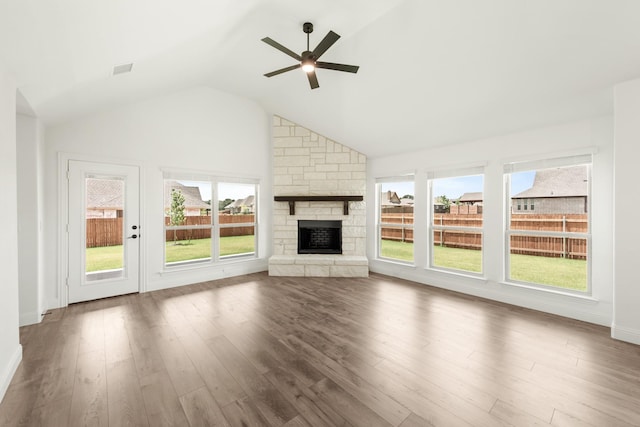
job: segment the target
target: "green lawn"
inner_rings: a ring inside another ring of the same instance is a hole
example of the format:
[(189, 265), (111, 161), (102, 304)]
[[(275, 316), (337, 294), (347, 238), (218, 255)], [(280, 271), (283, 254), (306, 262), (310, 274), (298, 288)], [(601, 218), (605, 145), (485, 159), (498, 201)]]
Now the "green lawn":
[[(166, 262), (168, 263), (193, 260), (211, 258), (211, 238), (208, 239), (200, 239), (188, 241), (178, 241), (176, 245), (172, 242), (166, 242)], [(113, 246), (93, 248), (86, 249), (86, 272), (98, 271), (122, 268), (123, 248), (120, 244), (120, 246)], [(242, 236), (220, 237), (220, 256), (225, 256), (255, 252), (255, 241), (253, 235)]]
[(89, 248), (86, 249), (86, 272), (90, 272), (117, 269), (122, 268), (123, 262), (123, 245), (115, 246)]
[[(510, 259), (511, 265), (511, 278), (518, 281), (541, 284), (567, 289), (586, 291), (587, 277), (586, 261), (582, 260), (543, 257), (539, 256), (512, 254)], [(434, 246), (434, 264), (439, 267), (475, 272), (481, 272), (482, 261), (481, 256), (481, 251)], [(381, 256), (404, 261), (413, 261), (413, 244), (409, 243), (386, 240), (382, 240), (381, 249)]]
[[(511, 254), (511, 278), (519, 281), (543, 284), (573, 290), (586, 290), (587, 278), (586, 261), (525, 255)], [(436, 266), (473, 272), (481, 272), (481, 251), (434, 246), (434, 262)], [(199, 239), (190, 241), (183, 241), (166, 243), (166, 262), (169, 263), (210, 258), (211, 239)], [(112, 246), (87, 249), (87, 272), (122, 268), (122, 246)], [(220, 237), (220, 256), (224, 256), (255, 252), (254, 236)], [(413, 243), (382, 240), (381, 257), (413, 262)]]

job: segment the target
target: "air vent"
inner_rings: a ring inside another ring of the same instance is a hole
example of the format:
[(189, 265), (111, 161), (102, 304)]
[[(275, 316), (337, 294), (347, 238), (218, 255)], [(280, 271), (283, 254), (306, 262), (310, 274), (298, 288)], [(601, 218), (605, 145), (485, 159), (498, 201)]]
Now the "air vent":
[(113, 72), (113, 76), (117, 75), (131, 72), (133, 67), (133, 63), (129, 63), (127, 64), (123, 64), (115, 66), (114, 65)]

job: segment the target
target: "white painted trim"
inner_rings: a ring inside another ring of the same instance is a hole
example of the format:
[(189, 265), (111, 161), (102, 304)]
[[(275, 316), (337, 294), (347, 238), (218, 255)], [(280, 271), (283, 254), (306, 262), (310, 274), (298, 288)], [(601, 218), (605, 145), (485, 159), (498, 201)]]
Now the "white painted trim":
[(13, 378), (22, 360), (22, 346), (18, 344), (15, 350), (13, 355), (10, 360), (5, 371), (0, 377), (0, 403), (4, 397)]
[[(68, 276), (68, 236), (67, 232), (68, 216), (68, 202), (69, 198), (67, 173), (69, 160), (131, 166), (137, 167), (139, 176), (139, 213), (141, 223), (145, 217), (145, 207), (141, 196), (144, 192), (144, 162), (136, 160), (101, 157), (76, 153), (58, 152), (58, 222), (57, 226), (58, 242), (58, 277), (57, 290), (58, 308), (68, 307), (68, 290), (66, 284), (66, 280)], [(146, 262), (146, 240), (142, 240), (139, 252), (139, 292), (146, 292), (147, 287)]]
[(223, 263), (217, 264), (208, 268), (201, 268), (197, 269), (169, 271), (165, 270), (156, 274), (156, 278), (148, 284), (147, 292), (171, 288), (226, 278), (261, 272), (268, 270), (268, 260), (264, 259), (256, 259), (249, 261)]
[(19, 321), (19, 325), (20, 327), (30, 325), (37, 324), (41, 322), (43, 316), (39, 313), (34, 311), (29, 311), (31, 312), (24, 313), (20, 313)]
[[(611, 312), (610, 308), (597, 309), (597, 305), (607, 305), (603, 302), (584, 298), (577, 298), (573, 296), (555, 295), (553, 299), (542, 299), (541, 290), (521, 288), (510, 286), (480, 278), (462, 277), (448, 273), (433, 271), (423, 271), (413, 268), (407, 268), (400, 265), (371, 260), (369, 266), (371, 272), (392, 276), (422, 284), (517, 306), (599, 325), (606, 326), (611, 326), (611, 317), (606, 314)], [(506, 286), (510, 289), (505, 292)]]
[(622, 341), (628, 342), (633, 344), (640, 345), (640, 329), (635, 329), (627, 328), (619, 326), (614, 323), (611, 328), (611, 334), (612, 338)]

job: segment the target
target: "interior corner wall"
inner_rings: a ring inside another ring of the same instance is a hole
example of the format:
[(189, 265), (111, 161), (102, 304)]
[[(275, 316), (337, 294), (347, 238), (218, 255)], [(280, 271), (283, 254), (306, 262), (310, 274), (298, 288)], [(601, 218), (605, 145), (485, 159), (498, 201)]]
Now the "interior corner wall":
[(0, 266), (2, 273), (2, 279), (0, 287), (0, 401), (4, 396), (9, 384), (22, 358), (22, 350), (19, 342), (18, 285), (17, 230), (17, 211), (16, 207), (17, 191), (16, 143), (16, 87), (13, 79), (0, 65), (0, 193), (2, 197), (3, 207), (0, 211), (0, 223), (3, 227), (2, 245), (0, 245)]
[[(613, 237), (613, 196), (613, 119), (608, 116), (589, 120), (578, 121), (562, 125), (528, 130), (522, 132), (393, 156), (369, 158), (368, 171), (368, 209), (367, 228), (369, 236), (376, 236), (375, 179), (413, 173), (416, 177), (415, 219), (414, 228), (416, 239), (427, 240), (427, 171), (448, 168), (463, 168), (470, 165), (485, 165), (484, 188), (483, 278), (447, 273), (428, 268), (428, 245), (415, 245), (415, 265), (411, 266), (376, 259), (376, 238), (370, 238), (367, 242), (371, 271), (395, 276), (430, 285), (606, 326), (611, 326), (613, 306)], [(553, 294), (538, 289), (515, 286), (504, 283), (504, 195), (503, 166), (506, 162), (555, 157), (593, 151), (591, 212), (592, 216), (592, 299), (560, 294)], [(623, 195), (636, 194), (631, 189)], [(634, 159), (628, 152), (628, 158)]]
[[(45, 223), (45, 251), (54, 254), (58, 252), (60, 225), (58, 208), (61, 197), (58, 181), (64, 172), (59, 170), (59, 156), (62, 152), (69, 157), (84, 160), (139, 165), (141, 169), (141, 226), (144, 231), (141, 245), (142, 291), (148, 291), (265, 270), (271, 246), (267, 244), (271, 227), (269, 210), (271, 189), (270, 133), (271, 117), (253, 101), (207, 87), (194, 87), (79, 118), (67, 123), (45, 128), (45, 207), (47, 213)], [(177, 171), (209, 173), (224, 176), (257, 179), (259, 183), (259, 204), (257, 226), (259, 247), (257, 259), (224, 262), (214, 265), (178, 271), (164, 270), (164, 218), (163, 169)], [(58, 270), (59, 260), (52, 256), (46, 259), (47, 306), (52, 308), (61, 306), (61, 296), (58, 292), (62, 272)]]
[(44, 255), (41, 247), (43, 238), (42, 233), (42, 174), (40, 168), (40, 159), (42, 148), (42, 126), (37, 118), (25, 115), (20, 114), (16, 116), (17, 172), (18, 243), (19, 291), (19, 306), (20, 326), (32, 324), (40, 322), (43, 309), (43, 303), (42, 259)]
[(616, 338), (640, 345), (640, 283), (637, 266), (639, 252), (637, 247), (640, 240), (640, 227), (638, 227), (638, 211), (636, 199), (638, 192), (638, 146), (640, 139), (640, 79), (619, 84), (615, 89), (614, 116), (615, 129), (614, 152), (615, 174), (614, 205), (614, 236), (615, 240), (614, 251), (614, 314), (612, 335)]

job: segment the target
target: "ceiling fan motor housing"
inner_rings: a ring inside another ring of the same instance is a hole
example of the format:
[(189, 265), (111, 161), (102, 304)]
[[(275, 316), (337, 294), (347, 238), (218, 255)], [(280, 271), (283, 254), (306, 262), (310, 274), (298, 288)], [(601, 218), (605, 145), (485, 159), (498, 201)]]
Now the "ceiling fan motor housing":
[(303, 31), (308, 34), (313, 32), (313, 24), (309, 22), (305, 22), (303, 25)]

